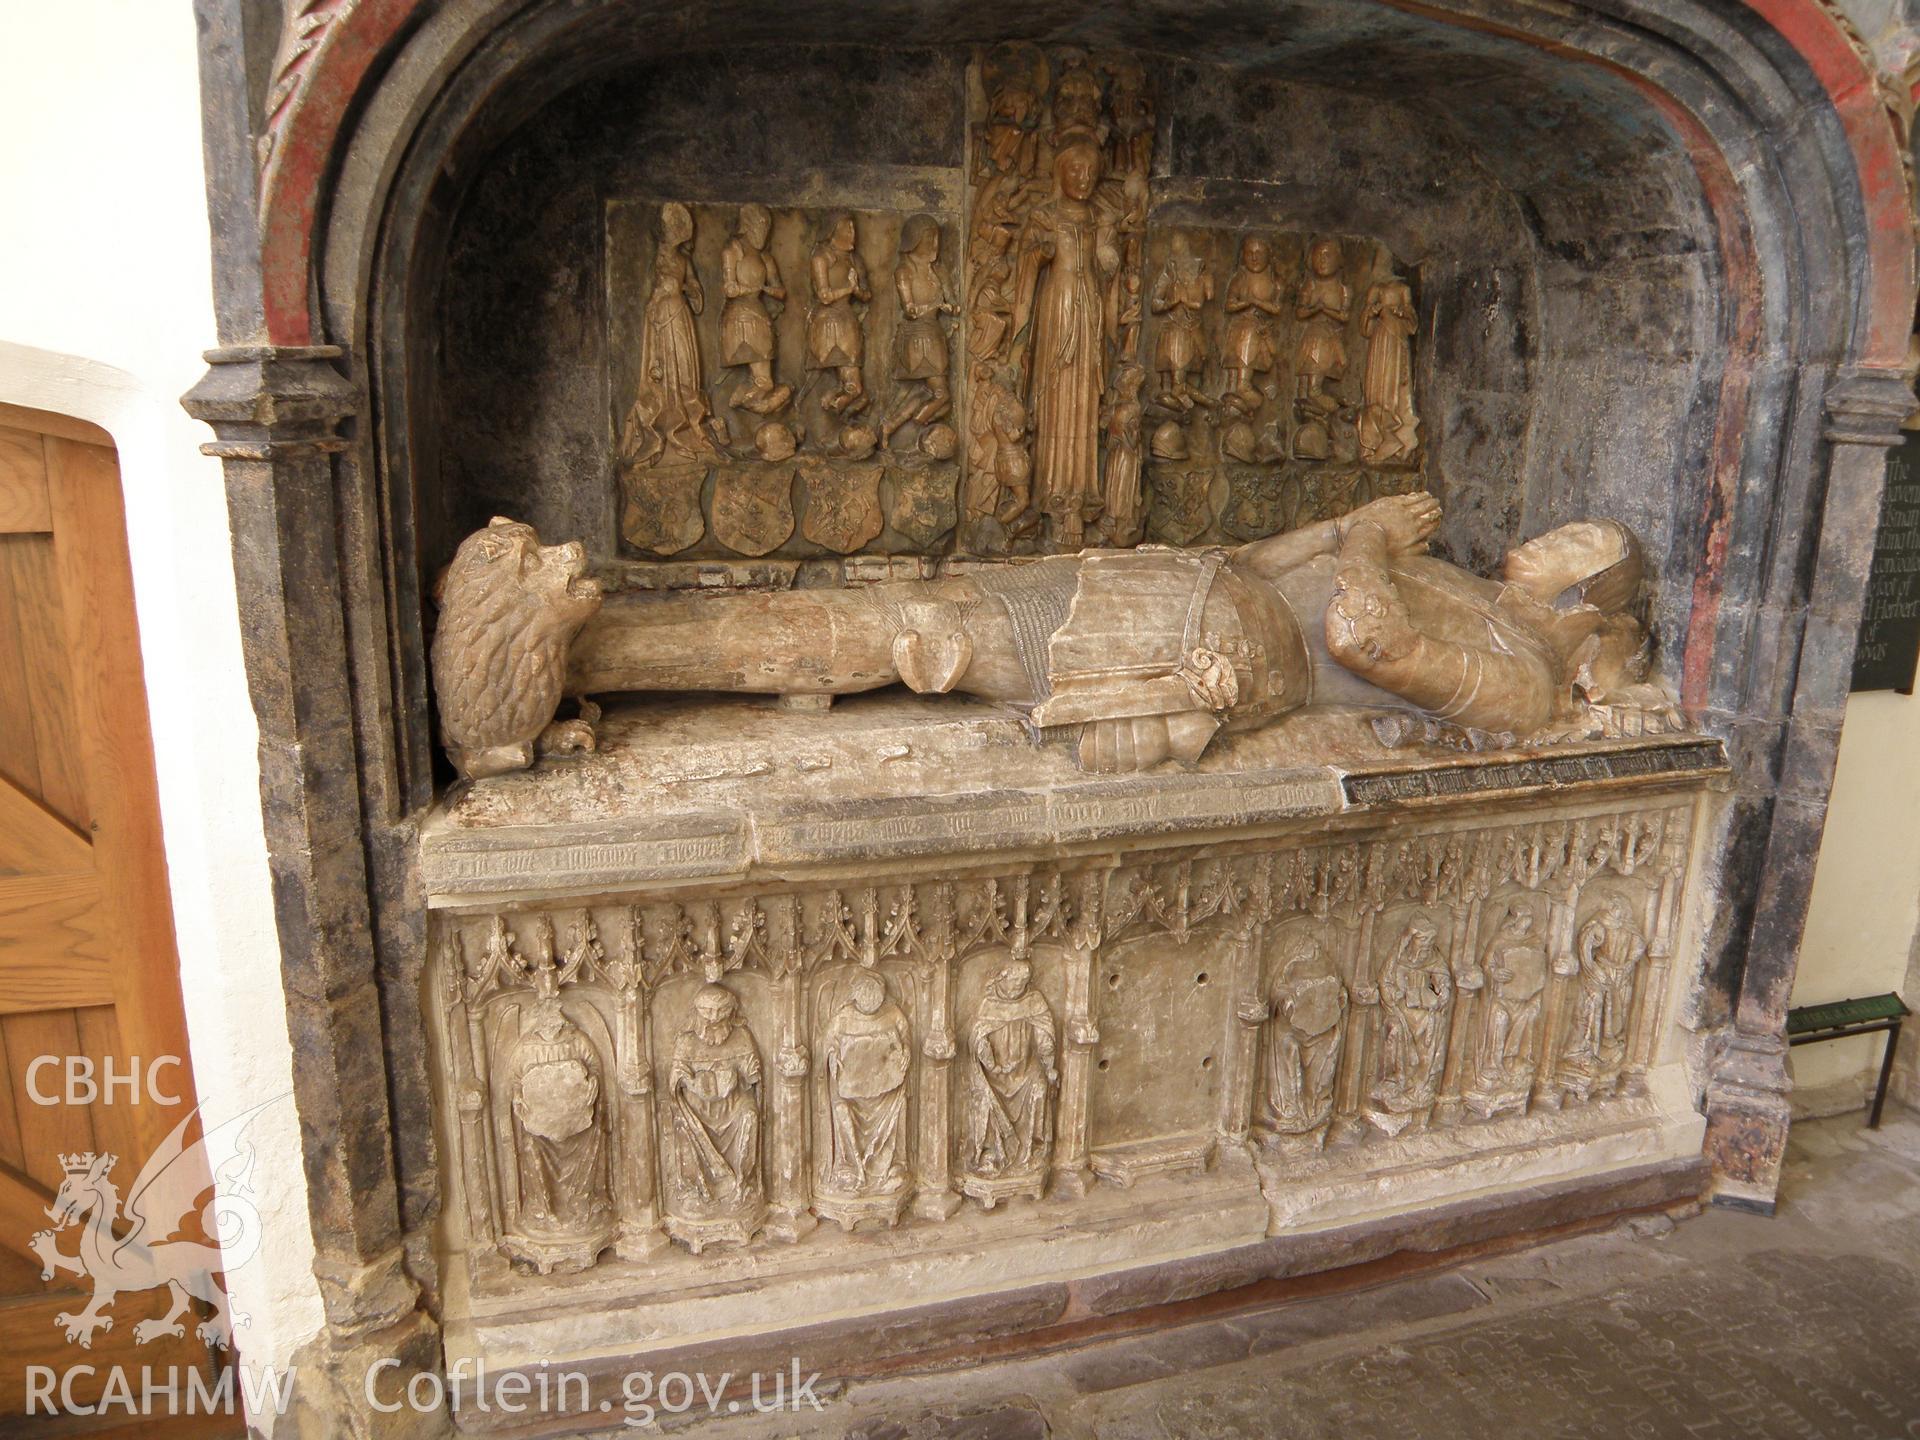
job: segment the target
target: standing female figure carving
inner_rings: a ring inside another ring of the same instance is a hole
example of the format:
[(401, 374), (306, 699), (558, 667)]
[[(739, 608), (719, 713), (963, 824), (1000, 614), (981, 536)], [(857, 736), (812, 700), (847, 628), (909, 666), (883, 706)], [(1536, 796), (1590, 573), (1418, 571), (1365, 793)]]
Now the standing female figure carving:
[(1016, 283), (1015, 334), (1032, 327), (1022, 358), (1035, 437), (1033, 475), (1037, 507), (1053, 516), (1057, 543), (1072, 549), (1082, 544), (1086, 521), (1100, 506), (1098, 444), (1106, 365), (1106, 283), (1120, 265), (1115, 225), (1095, 200), (1105, 164), (1101, 147), (1088, 135), (1073, 135), (1056, 155), (1054, 199), (1038, 207), (1028, 221)]

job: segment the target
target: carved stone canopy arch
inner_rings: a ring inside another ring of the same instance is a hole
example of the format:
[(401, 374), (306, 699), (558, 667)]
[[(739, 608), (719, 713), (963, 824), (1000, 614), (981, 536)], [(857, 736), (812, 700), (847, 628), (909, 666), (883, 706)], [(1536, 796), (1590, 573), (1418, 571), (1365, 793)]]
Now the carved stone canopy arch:
[[(816, 14), (772, 6), (305, 0), (199, 0), (221, 348), (187, 406), (213, 426), (227, 475), (288, 1008), (328, 1331), (302, 1381), (344, 1434), (366, 1433), (354, 1346), (437, 1365), (435, 1215), (459, 1162), (433, 1129), (427, 1015), (433, 993), (417, 828), (438, 790), (426, 680), (431, 580), (477, 512), (517, 511), (607, 562), (617, 553), (604, 356), (603, 202), (619, 195), (799, 213), (808, 201), (764, 184), (843, 143), (852, 168), (918, 173), (907, 211), (947, 216), (942, 249), (963, 311), (996, 275), (991, 234), (973, 267), (963, 245), (971, 182), (928, 179), (978, 160), (1013, 171), (1086, 124), (1088, 85), (1052, 74), (976, 116), (967, 66), (1014, 34), (1056, 53), (1128, 50), (1153, 60), (1099, 71), (1102, 172), (1146, 156), (1158, 218), (1214, 247), (1190, 390), (1237, 395), (1250, 436), (1207, 433), (1203, 414), (1152, 415), (1160, 377), (1103, 397), (1097, 445), (1138, 465), (1097, 471), (1102, 494), (1137, 495), (1140, 528), (1214, 523), (1223, 542), (1315, 507), (1340, 508), (1366, 466), (1341, 460), (1342, 418), (1324, 420), (1329, 459), (1299, 456), (1296, 386), (1250, 363), (1255, 404), (1223, 359), (1266, 354), (1250, 331), (1229, 340), (1225, 302), (1250, 232), (1372, 238), (1397, 264), (1358, 283), (1364, 253), (1351, 244), (1350, 386), (1366, 400), (1368, 293), (1403, 279), (1421, 320), (1410, 361), (1420, 439), (1460, 523), (1442, 537), (1457, 559), (1487, 567), (1513, 535), (1599, 508), (1644, 530), (1661, 597), (1653, 620), (1691, 715), (1725, 742), (1734, 767), (1694, 1020), (1720, 1043), (1708, 1074), (1709, 1151), (1722, 1197), (1770, 1205), (1785, 1124), (1782, 1018), (1820, 830), (1885, 447), (1911, 402), (1903, 381), (1914, 264), (1903, 147), (1861, 48), (1816, 0), (1407, 7), (1339, 0), (1209, 6), (1202, 25), (1176, 5), (1052, 7), (1042, 36), (1018, 7), (944, 0)], [(947, 334), (955, 411), (952, 459), (914, 451), (811, 528), (856, 553), (875, 520), (927, 546), (964, 520), (967, 491), (940, 492), (937, 468), (1036, 427), (1007, 406), (975, 437), (970, 332)], [(769, 1225), (798, 1233), (807, 1215), (780, 1151), (810, 1088), (807, 1016), (773, 1011), (752, 1026), (762, 1059)], [(1057, 1120), (1098, 1112), (1097, 1024), (1086, 993), (1048, 996), (1062, 1030)], [(1491, 1031), (1447, 1031), (1427, 1125), (1526, 1080), (1526, 1067), (1475, 1070)], [(1069, 1125), (1050, 1159), (1055, 1190), (1188, 1164), (1193, 1154), (1078, 1151)], [(1252, 1100), (1268, 1032), (1228, 1012), (1203, 1083)], [(1332, 914), (1366, 881), (1329, 852), (1259, 882)], [(1448, 974), (1475, 1027), (1488, 1006), (1455, 962), (1484, 963), (1491, 899), (1463, 891)], [(1535, 837), (1494, 859), (1490, 896), (1588, 862)], [(646, 1109), (623, 1088), (617, 986), (608, 986), (613, 1071), (597, 1077), (610, 1155), (640, 1141), (610, 1123)], [(1110, 187), (1114, 336), (1125, 347), (1130, 192)], [(731, 913), (641, 948), (693, 966), (726, 950)], [(1334, 1115), (1372, 1097), (1371, 1050), (1347, 1040), (1335, 1065)], [(1285, 123), (1308, 92), (1358, 168), (1343, 170)], [(1535, 1033), (1557, 1037), (1591, 1004), (1565, 976), (1546, 987)], [(1586, 923), (1549, 876), (1540, 923), (1575, 960)], [(1154, 370), (1156, 253), (1140, 253), (1139, 369)], [(878, 380), (897, 297), (871, 285), (865, 369)], [(923, 1059), (954, 1045), (967, 1018), (932, 990)], [(1252, 118), (1239, 130), (1169, 124), (1170, 102), (1212, 118), (1229, 92)], [(1383, 344), (1372, 404), (1399, 418), (1398, 352)], [(1140, 879), (1172, 917), (1197, 893), (1172, 870)], [(924, 1109), (915, 1116), (914, 1163), (959, 1146)], [(636, 1248), (656, 1217), (615, 1204), (616, 1244)], [(810, 279), (796, 269), (775, 327), (801, 325)], [(1543, 1051), (1533, 1064), (1529, 1107), (1563, 1094)], [(1385, 1034), (1378, 1007), (1352, 1000), (1345, 1033)], [(912, 1197), (915, 1222), (958, 1198), (946, 1181)], [(980, 903), (956, 894), (957, 920), (925, 921), (925, 936), (980, 919)], [(1303, 198), (1284, 227), (1266, 213), (1277, 185)], [(808, 375), (798, 348), (773, 365), (780, 385)], [(610, 965), (623, 963), (627, 936), (601, 919)], [(764, 906), (768, 954), (792, 917)], [(1636, 986), (1673, 961), (1649, 943)], [(700, 103), (718, 93), (747, 97), (722, 115)], [(1171, 421), (1187, 458), (1154, 447)], [(726, 186), (703, 157), (731, 149)], [(889, 134), (844, 121), (888, 114)]]

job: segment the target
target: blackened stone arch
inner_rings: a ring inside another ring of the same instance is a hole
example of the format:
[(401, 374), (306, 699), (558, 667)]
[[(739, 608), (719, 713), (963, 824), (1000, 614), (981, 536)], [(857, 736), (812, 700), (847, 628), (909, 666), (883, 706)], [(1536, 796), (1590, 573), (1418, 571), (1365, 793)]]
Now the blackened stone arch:
[[(325, 143), (311, 224), (311, 347), (275, 348), (260, 259), (237, 240), (256, 225), (253, 169), (275, 8), (256, 0), (199, 0), (223, 344), (189, 407), (215, 425), (227, 466), (249, 666), (262, 728), (263, 788), (322, 1277), (335, 1342), (397, 1323), (408, 1302), (395, 1257), (434, 1305), (430, 1234), (437, 1192), (418, 987), (426, 942), (411, 831), (436, 782), (425, 671), (424, 593), (438, 554), (445, 414), (432, 323), (448, 303), (448, 252), (475, 187), (518, 139), (622, 72), (754, 39), (920, 52), (1014, 38), (1131, 46), (1169, 65), (1232, 66), (1258, 84), (1404, 108), (1437, 140), (1456, 140), (1529, 251), (1532, 305), (1515, 374), (1539, 391), (1543, 439), (1508, 512), (1469, 475), (1445, 477), (1490, 514), (1450, 539), (1466, 559), (1598, 501), (1657, 534), (1664, 638), (1703, 722), (1730, 742), (1740, 776), (1698, 1024), (1725, 1042), (1709, 1073), (1710, 1139), (1728, 1196), (1767, 1202), (1786, 1120), (1779, 1032), (1824, 812), (1886, 445), (1906, 403), (1892, 342), (1911, 316), (1911, 254), (1886, 241), (1889, 176), (1862, 173), (1858, 96), (1835, 95), (1833, 54), (1809, 57), (1753, 7), (1691, 0), (1600, 0), (1547, 13), (1534, 6), (1307, 0), (1208, 7), (1202, 19), (1163, 5), (908, 3), (890, 7), (500, 0), (410, 8), (386, 33)], [(1660, 369), (1658, 444), (1630, 413), (1583, 429), (1581, 407)], [(1798, 33), (1845, 45), (1810, 0), (1767, 0), (1765, 10)]]

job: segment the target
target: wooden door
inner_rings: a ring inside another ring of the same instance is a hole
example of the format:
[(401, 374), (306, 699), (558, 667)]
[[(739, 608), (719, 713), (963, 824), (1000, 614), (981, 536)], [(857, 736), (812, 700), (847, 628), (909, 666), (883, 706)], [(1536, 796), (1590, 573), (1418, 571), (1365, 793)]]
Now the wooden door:
[[(70, 1342), (53, 1317), (85, 1308), (93, 1282), (63, 1270), (47, 1281), (29, 1240), (51, 1225), (45, 1210), (65, 1177), (62, 1156), (95, 1152), (118, 1156), (110, 1175), (124, 1197), (143, 1164), (194, 1105), (117, 462), (107, 433), (81, 422), (0, 404), (0, 1417), (23, 1414), (28, 1366), (93, 1366), (99, 1374), (69, 1392), (83, 1404), (96, 1399), (113, 1364), (129, 1366), (138, 1390), (140, 1367), (209, 1367), (208, 1350), (194, 1335), (195, 1313), (183, 1316), (185, 1336), (136, 1343), (135, 1323), (166, 1311), (167, 1291), (121, 1293), (112, 1306), (113, 1327), (94, 1333), (88, 1350)], [(49, 1422), (0, 1421), (0, 1432), (31, 1434)], [(55, 1234), (60, 1251), (75, 1252), (79, 1226)], [(142, 1422), (135, 1434), (171, 1429)]]

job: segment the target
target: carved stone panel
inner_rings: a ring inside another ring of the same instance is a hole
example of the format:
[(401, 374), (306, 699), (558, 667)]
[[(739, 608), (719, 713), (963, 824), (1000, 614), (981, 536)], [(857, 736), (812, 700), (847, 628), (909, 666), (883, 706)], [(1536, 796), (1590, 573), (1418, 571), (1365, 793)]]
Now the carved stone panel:
[(436, 1064), (461, 1226), (482, 1262), (475, 1283), (507, 1298), (519, 1272), (579, 1271), (613, 1252), (670, 1285), (696, 1284), (714, 1249), (821, 1241), (816, 1225), (894, 1227), (905, 1237), (947, 1222), (966, 1198), (986, 1212), (1021, 1197), (1069, 1207), (1096, 1186), (1192, 1185), (1251, 1170), (1282, 1217), (1293, 1186), (1312, 1194), (1468, 1159), (1487, 1143), (1524, 1147), (1646, 1122), (1695, 811), (1686, 797), (1508, 816), (1467, 787), (1475, 811), (1457, 804), (1350, 837), (1292, 835), (1184, 845), (1160, 858), (1129, 848), (998, 872), (929, 856), (914, 879), (845, 887), (791, 877), (740, 883), (680, 874), (595, 906), (529, 896), (506, 911), (434, 912)]
[(1007, 949), (988, 949), (973, 957), (960, 971), (958, 1015), (962, 1026), (956, 1060), (957, 1168), (961, 1192), (989, 1209), (1014, 1195), (1045, 1196), (1054, 1147), (1061, 1078), (1061, 1030), (1057, 998), (1064, 983), (1065, 956), (1051, 948), (1021, 956)]
[(1154, 215), (1146, 236), (1146, 268), (1152, 279), (1143, 328), (1155, 375), (1148, 388), (1144, 419), (1151, 437), (1152, 536), (1173, 543), (1253, 539), (1345, 513), (1372, 498), (1417, 487), (1425, 452), (1414, 404), (1416, 307), (1410, 283), (1377, 241), (1289, 231), (1224, 229), (1181, 223), (1176, 212)]
[[(1131, 54), (1014, 43), (976, 50), (966, 72), (968, 130), (958, 170), (900, 179), (897, 196), (872, 174), (824, 172), (805, 181), (713, 182), (722, 199), (616, 195), (605, 209), (612, 400), (611, 462), (625, 547), (646, 559), (885, 554), (1016, 556), (1102, 546), (1255, 540), (1420, 484), (1428, 443), (1419, 409), (1420, 343), (1415, 277), (1375, 239), (1303, 230), (1285, 211), (1223, 225), (1214, 200), (1153, 180), (1156, 95), (1148, 66)], [(790, 530), (765, 506), (738, 507), (775, 489), (770, 474), (797, 451), (803, 463)], [(867, 465), (880, 465), (902, 502), (874, 517)]]
[(1334, 1109), (1335, 1086), (1348, 1030), (1350, 984), (1343, 965), (1347, 937), (1338, 926), (1301, 917), (1277, 926), (1263, 949), (1257, 995), (1240, 1009), (1240, 1020), (1259, 1027), (1259, 1057), (1252, 1114), (1253, 1134), (1264, 1143), (1281, 1146), (1298, 1140), (1317, 1148), (1324, 1142)]
[[(927, 522), (953, 509), (960, 481), (959, 437), (953, 418), (953, 359), (958, 312), (952, 219), (939, 214), (770, 205), (753, 198), (736, 205), (619, 198), (607, 206), (607, 252), (613, 334), (614, 472), (621, 496), (620, 535), (634, 554), (648, 557), (807, 556), (923, 550), (951, 528), (951, 522), (926, 535)], [(908, 528), (889, 533), (877, 491), (881, 474), (896, 473), (925, 502), (902, 514)]]
[[(1094, 1051), (1097, 1081), (1090, 1111), (1089, 1138), (1096, 1172), (1124, 1182), (1145, 1172), (1202, 1166), (1209, 1156), (1218, 1118), (1220, 1089), (1226, 1078), (1225, 1032), (1219, 1025), (1187, 1023), (1181, 1016), (1219, 1014), (1218, 997), (1232, 985), (1234, 933), (1217, 921), (1174, 937), (1157, 928), (1106, 940), (1096, 958), (1092, 985), (1099, 1042)], [(1178, 878), (1159, 877), (1159, 883), (1179, 884)]]

